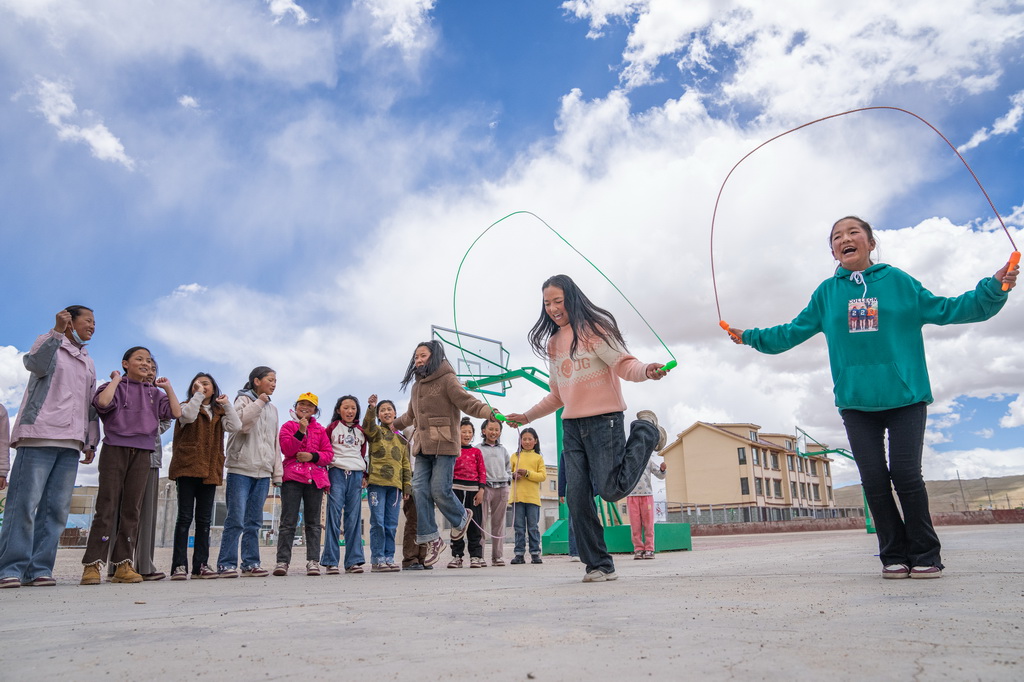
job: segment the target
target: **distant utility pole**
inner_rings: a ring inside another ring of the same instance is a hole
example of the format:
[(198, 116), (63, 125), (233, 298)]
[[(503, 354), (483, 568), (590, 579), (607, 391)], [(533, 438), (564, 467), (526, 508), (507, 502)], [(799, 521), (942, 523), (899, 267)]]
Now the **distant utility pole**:
[(965, 496), (961, 478), (958, 470), (956, 470), (957, 476), (958, 481), (965, 510), (969, 510), (970, 508), (967, 503), (966, 497)]
[(990, 509), (995, 507), (992, 498), (991, 491), (988, 484), (988, 477), (984, 477), (984, 481), (990, 504)]

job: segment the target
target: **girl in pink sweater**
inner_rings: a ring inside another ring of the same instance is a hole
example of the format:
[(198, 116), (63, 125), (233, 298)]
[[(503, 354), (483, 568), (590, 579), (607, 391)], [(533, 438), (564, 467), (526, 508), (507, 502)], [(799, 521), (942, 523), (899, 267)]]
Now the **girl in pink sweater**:
[(542, 287), (543, 309), (528, 338), (535, 352), (549, 361), (550, 394), (523, 414), (507, 414), (509, 421), (525, 424), (563, 408), (563, 459), (566, 470), (567, 500), (582, 560), (586, 563), (587, 572), (583, 582), (599, 582), (616, 579), (613, 561), (606, 548), (602, 526), (591, 497), (591, 483), (602, 498), (614, 502), (626, 497), (640, 479), (652, 452), (664, 447), (666, 436), (652, 411), (640, 411), (631, 425), (628, 440), (624, 435), (624, 403), (619, 379), (637, 382), (662, 378), (666, 373), (658, 363), (643, 363), (627, 353), (624, 340), (611, 313), (594, 305), (567, 275), (557, 275), (545, 281)]

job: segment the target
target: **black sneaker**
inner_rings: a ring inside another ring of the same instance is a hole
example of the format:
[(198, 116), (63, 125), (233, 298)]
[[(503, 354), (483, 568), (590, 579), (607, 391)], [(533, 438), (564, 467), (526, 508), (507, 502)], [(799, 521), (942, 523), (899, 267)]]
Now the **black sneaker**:
[(531, 564), (543, 564), (543, 560), (539, 554), (534, 554), (536, 555), (532, 555), (531, 562)]
[(516, 555), (510, 562), (511, 565), (525, 564), (524, 556), (520, 555)]

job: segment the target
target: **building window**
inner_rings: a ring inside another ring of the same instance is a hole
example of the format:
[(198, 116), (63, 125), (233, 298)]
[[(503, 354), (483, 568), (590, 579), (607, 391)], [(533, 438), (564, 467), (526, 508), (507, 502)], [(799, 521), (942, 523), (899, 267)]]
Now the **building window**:
[(741, 477), (740, 480), (741, 495), (750, 495), (749, 483), (749, 479), (746, 477)]
[(752, 449), (752, 458), (754, 466), (760, 466), (760, 456), (758, 448), (754, 447)]
[(816, 501), (820, 501), (820, 487), (817, 483), (812, 485), (813, 495), (813, 499)]
[(788, 470), (791, 471), (795, 471), (794, 455), (788, 455), (787, 458), (787, 462)]
[(785, 442), (787, 451), (788, 450), (793, 450), (793, 445), (792, 441), (787, 439)]
[(829, 503), (830, 502), (834, 502), (834, 500), (832, 486), (826, 486)]
[(810, 474), (817, 477), (817, 462), (814, 460), (809, 460), (809, 466)]
[(774, 497), (781, 498), (782, 496), (782, 482), (778, 479), (773, 479)]
[(554, 480), (549, 482), (550, 486), (550, 491), (555, 492), (557, 492), (557, 482), (558, 481)]
[(740, 465), (744, 465), (747, 463), (746, 452), (744, 447), (737, 448), (738, 460)]
[(803, 473), (804, 471), (804, 462), (803, 458), (799, 458), (797, 461), (798, 472)]
[(823, 465), (825, 474), (826, 477), (830, 477), (830, 470), (829, 463), (824, 461)]
[(790, 482), (791, 498), (794, 500), (798, 499), (796, 483), (794, 482)]
[(749, 437), (751, 441), (755, 441), (755, 443), (758, 439), (757, 432), (755, 431), (749, 431)]
[(802, 499), (806, 499), (807, 495), (806, 494), (806, 484), (802, 482), (798, 485), (800, 485), (800, 498)]
[(764, 494), (763, 487), (762, 479), (757, 477), (754, 478), (755, 487), (755, 491), (756, 495), (761, 496)]
[(777, 453), (771, 453), (771, 465), (774, 470), (779, 470), (779, 461)]

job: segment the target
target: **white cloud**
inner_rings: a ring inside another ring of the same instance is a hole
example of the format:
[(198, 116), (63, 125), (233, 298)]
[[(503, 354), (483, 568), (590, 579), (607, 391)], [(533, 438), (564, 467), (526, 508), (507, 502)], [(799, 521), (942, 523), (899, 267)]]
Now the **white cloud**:
[(189, 109), (198, 109), (200, 105), (198, 100), (194, 97), (190, 95), (184, 95), (178, 98), (178, 103), (183, 107)]
[(735, 59), (735, 68), (721, 85), (728, 101), (751, 103), (779, 117), (805, 116), (812, 105), (815, 112), (829, 112), (863, 105), (885, 91), (895, 92), (924, 84), (971, 93), (992, 90), (1002, 72), (998, 60), (1003, 51), (1018, 40), (1024, 27), (1024, 17), (999, 6), (949, 0), (904, 2), (895, 13), (887, 0), (866, 0), (855, 5), (820, 0), (801, 3), (767, 3), (754, 0), (679, 2), (672, 0), (570, 0), (561, 7), (590, 24), (590, 38), (603, 36), (602, 29), (611, 21), (624, 21), (631, 26), (620, 75), (623, 87), (630, 89), (656, 81), (655, 69), (670, 58), (682, 69), (694, 69), (698, 77), (715, 73), (714, 64)]
[(937, 452), (926, 446), (923, 459), (923, 472), (926, 480), (951, 480), (956, 478), (958, 471), (961, 478), (965, 479), (1019, 475), (1024, 465), (1024, 447), (996, 450), (984, 448), (957, 451)]
[(171, 295), (175, 297), (186, 297), (195, 294), (199, 294), (207, 291), (207, 288), (197, 283), (193, 283), (189, 284), (179, 285)]
[(93, 156), (101, 160), (119, 163), (129, 170), (134, 169), (135, 161), (126, 154), (123, 143), (100, 121), (82, 127), (70, 121), (78, 119), (96, 119), (95, 115), (88, 111), (79, 112), (71, 93), (71, 85), (52, 81), (39, 77), (35, 91), (38, 103), (36, 108), (57, 131), (58, 137), (62, 140), (85, 143), (90, 149)]
[(978, 146), (994, 135), (1005, 135), (1017, 131), (1020, 123), (1024, 116), (1024, 91), (1020, 91), (1010, 97), (1011, 108), (1007, 113), (995, 121), (991, 129), (983, 128), (975, 132), (967, 143), (958, 147), (958, 151), (962, 153)]
[(289, 14), (292, 14), (297, 25), (304, 25), (311, 21), (316, 22), (318, 19), (311, 18), (306, 11), (293, 0), (266, 0), (270, 10), (275, 17), (274, 24), (278, 23)]
[(373, 19), (374, 26), (382, 37), (382, 44), (389, 46), (397, 46), (408, 53), (419, 51), (432, 42), (432, 30), (430, 26), (430, 13), (435, 5), (435, 0), (359, 0), (358, 4), (362, 5)]
[(1009, 428), (1024, 426), (1024, 393), (1018, 394), (1017, 398), (1009, 404), (1007, 414), (1002, 417), (999, 423), (1000, 427)]
[(10, 412), (19, 406), (27, 385), (28, 374), (22, 360), (25, 353), (12, 346), (0, 346), (0, 404), (4, 405)]
[(980, 430), (972, 433), (984, 439), (991, 439), (995, 433), (993, 429), (989, 428), (985, 428)]

